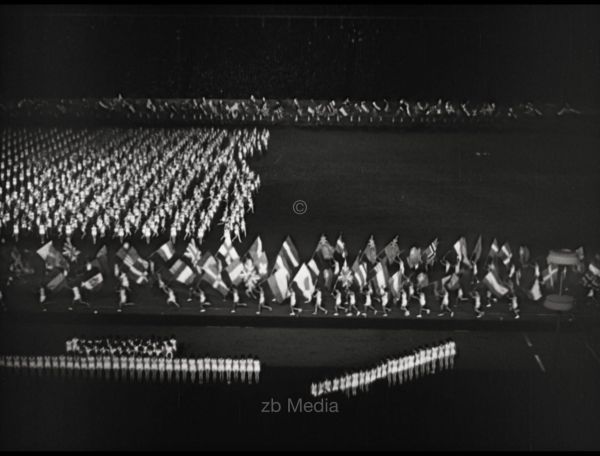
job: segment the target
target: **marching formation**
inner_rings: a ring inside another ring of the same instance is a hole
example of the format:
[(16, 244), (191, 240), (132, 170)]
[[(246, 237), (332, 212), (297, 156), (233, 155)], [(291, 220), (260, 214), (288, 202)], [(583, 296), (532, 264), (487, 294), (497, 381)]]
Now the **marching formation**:
[(54, 296), (64, 289), (69, 289), (73, 299), (71, 307), (89, 307), (96, 293), (107, 286), (105, 278), (116, 285), (119, 312), (134, 304), (135, 291), (141, 288), (153, 288), (164, 294), (166, 306), (178, 309), (185, 304), (203, 313), (220, 306), (228, 306), (231, 314), (254, 305), (256, 314), (273, 313), (272, 302), (289, 306), (289, 316), (297, 317), (311, 308), (313, 314), (355, 317), (380, 316), (385, 318), (394, 313), (402, 317), (424, 318), (430, 315), (453, 318), (457, 310), (469, 312), (476, 318), (482, 318), (489, 309), (496, 311), (504, 309), (517, 320), (521, 317), (521, 302), (538, 301), (547, 293), (555, 292), (559, 281), (565, 291), (595, 299), (600, 281), (600, 255), (587, 262), (582, 248), (576, 249), (577, 264), (561, 269), (542, 260), (534, 261), (528, 247), (521, 244), (515, 254), (509, 242), (501, 244), (494, 238), (485, 257), (481, 235), (469, 254), (465, 237), (460, 238), (442, 255), (438, 255), (439, 242), (436, 238), (426, 248), (412, 247), (401, 250), (396, 236), (379, 252), (372, 236), (350, 264), (345, 242), (340, 234), (334, 247), (323, 235), (309, 260), (303, 262), (291, 237), (286, 238), (273, 263), (269, 262), (259, 235), (244, 255), (239, 254), (228, 234), (214, 256), (209, 250), (202, 252), (194, 239), (190, 240), (184, 254), (177, 252), (170, 239), (147, 259), (142, 258), (133, 245), (126, 243), (116, 252), (113, 267), (109, 263), (106, 246), (101, 247), (94, 259), (88, 259), (82, 272), (69, 269), (69, 262), (51, 242), (37, 250), (49, 273), (39, 292), (41, 307), (46, 309)]
[(348, 373), (342, 376), (311, 384), (311, 394), (314, 398), (339, 392), (348, 395), (356, 396), (358, 392), (368, 392), (372, 384), (380, 380), (387, 379), (388, 386), (400, 385), (418, 378), (446, 370), (453, 369), (457, 351), (455, 341), (449, 341), (441, 344), (419, 348), (407, 355), (383, 361), (370, 369)]
[(246, 236), (245, 214), (254, 208), (253, 199), (260, 186), (260, 177), (248, 166), (248, 159), (267, 150), (269, 138), (268, 130), (201, 128), (175, 129), (78, 129), (11, 128), (2, 130), (0, 141), (3, 152), (0, 162), (0, 229), (3, 237), (11, 237), (17, 242), (24, 237), (39, 239), (43, 243), (50, 239), (88, 239), (92, 240), (142, 238), (148, 242), (155, 237), (168, 236), (173, 240), (196, 238), (200, 243), (219, 217), (226, 231), (239, 240)]
[(197, 358), (177, 357), (177, 342), (174, 337), (166, 338), (100, 338), (96, 339), (72, 338), (66, 342), (66, 354), (55, 356), (0, 356), (0, 368), (5, 368), (12, 373), (30, 373), (36, 375), (49, 375), (65, 377), (96, 378), (110, 380), (137, 381), (186, 382), (199, 384), (210, 383), (258, 383), (260, 378), (261, 364), (259, 360), (253, 357), (243, 358)]
[(5, 106), (2, 110), (12, 117), (79, 118), (83, 115), (92, 118), (112, 117), (133, 120), (162, 122), (170, 120), (232, 124), (242, 122), (250, 122), (268, 125), (282, 124), (327, 125), (386, 124), (427, 124), (478, 123), (484, 121), (491, 121), (573, 116), (581, 115), (581, 111), (573, 108), (567, 103), (561, 107), (536, 105), (532, 101), (509, 106), (498, 106), (493, 102), (474, 103), (467, 101), (458, 102), (453, 100), (417, 101), (403, 99), (393, 100), (318, 100), (276, 99), (256, 98), (251, 95), (249, 99), (228, 100), (220, 99), (194, 98), (180, 101), (144, 99), (126, 99), (120, 96), (116, 98), (95, 100), (61, 100), (57, 102), (44, 100), (24, 100)]

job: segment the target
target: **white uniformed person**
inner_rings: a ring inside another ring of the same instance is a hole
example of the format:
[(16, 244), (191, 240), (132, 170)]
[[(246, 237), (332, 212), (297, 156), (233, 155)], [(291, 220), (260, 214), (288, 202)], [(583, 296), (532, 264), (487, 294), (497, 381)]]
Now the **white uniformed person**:
[(265, 303), (265, 295), (263, 287), (259, 287), (259, 288), (258, 308), (256, 314), (260, 316), (262, 308), (266, 308), (268, 310), (272, 312), (273, 308)]
[(298, 307), (297, 306), (296, 294), (292, 287), (289, 287), (288, 291), (289, 295), (290, 307), (290, 315), (293, 316), (298, 316), (302, 311), (302, 309)]
[(365, 298), (363, 316), (367, 318), (367, 313), (370, 309), (373, 313), (373, 315), (377, 315), (377, 311), (372, 304), (372, 289), (370, 285), (369, 285), (364, 292)]
[(322, 305), (322, 292), (321, 290), (317, 288), (315, 292), (314, 303), (314, 308), (313, 315), (315, 315), (320, 311), (322, 311), (326, 316), (328, 312)]

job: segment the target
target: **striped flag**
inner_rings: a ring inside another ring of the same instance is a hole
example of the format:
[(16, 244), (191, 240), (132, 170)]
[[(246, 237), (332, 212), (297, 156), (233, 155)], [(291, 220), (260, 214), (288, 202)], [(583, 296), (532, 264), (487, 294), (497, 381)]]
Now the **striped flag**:
[(315, 285), (312, 279), (311, 274), (306, 264), (302, 264), (296, 275), (292, 281), (292, 283), (295, 283), (307, 301), (311, 299), (315, 289)]
[(66, 281), (67, 272), (65, 271), (63, 272), (61, 271), (56, 273), (56, 275), (46, 284), (46, 288), (50, 291), (57, 292), (65, 288), (67, 284)]
[(454, 245), (454, 249), (457, 255), (459, 262), (466, 263), (464, 264), (470, 265), (470, 263), (467, 252), (467, 246), (466, 239), (465, 237), (461, 237)]
[(434, 262), (436, 257), (438, 245), (439, 243), (437, 238), (430, 243), (430, 244), (422, 253), (422, 261), (428, 265), (432, 265)]
[(600, 267), (592, 262), (588, 265), (588, 269), (582, 277), (581, 280), (582, 285), (588, 288), (592, 289), (596, 289), (600, 288)]
[(158, 249), (155, 253), (157, 253), (165, 262), (169, 262), (173, 257), (175, 254), (175, 250), (172, 242), (169, 240)]
[(381, 294), (382, 294), (389, 281), (389, 274), (386, 266), (382, 262), (378, 262), (374, 269), (375, 273), (373, 280), (376, 286), (376, 290)]
[(313, 258), (316, 258), (317, 263), (320, 268), (331, 267), (334, 256), (335, 251), (324, 235), (322, 235), (316, 248), (313, 254)]
[(275, 271), (267, 280), (267, 284), (273, 296), (278, 303), (283, 302), (288, 296), (288, 280), (289, 276), (287, 270), (284, 268)]
[(275, 266), (274, 270), (285, 269), (287, 272), (290, 277), (294, 272), (300, 265), (300, 259), (297, 248), (295, 246), (290, 236), (287, 236), (280, 250), (276, 259)]
[(313, 277), (316, 280), (320, 274), (320, 269), (314, 259), (311, 259), (307, 264), (307, 266)]
[(195, 278), (195, 274), (193, 270), (184, 262), (180, 259), (176, 259), (178, 260), (173, 264), (169, 270), (173, 276), (176, 281), (184, 284), (189, 286), (194, 282)]
[(81, 287), (87, 290), (92, 291), (97, 291), (101, 288), (104, 281), (103, 276), (101, 272), (98, 272), (98, 273), (94, 275), (88, 279), (86, 281), (82, 282)]
[(201, 271), (200, 266), (200, 262), (202, 258), (202, 252), (198, 247), (194, 238), (189, 243), (184, 254), (184, 258), (188, 258), (193, 268), (197, 271)]
[(502, 283), (495, 272), (496, 271), (491, 271), (484, 277), (483, 282), (494, 295), (500, 298), (506, 296), (510, 291), (508, 287)]
[(72, 243), (70, 239), (71, 238), (68, 238), (63, 247), (63, 256), (68, 259), (71, 263), (75, 263), (77, 260), (81, 252), (77, 249), (75, 247)]
[(358, 256), (353, 265), (352, 270), (354, 274), (355, 279), (359, 289), (363, 289), (367, 283), (367, 268), (365, 263), (359, 263)]

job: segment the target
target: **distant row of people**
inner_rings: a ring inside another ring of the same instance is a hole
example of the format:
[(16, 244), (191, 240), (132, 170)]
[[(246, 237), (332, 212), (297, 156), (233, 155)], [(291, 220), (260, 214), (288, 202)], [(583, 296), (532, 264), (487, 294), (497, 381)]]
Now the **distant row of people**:
[(4, 368), (13, 373), (24, 373), (28, 372), (35, 375), (49, 375), (69, 377), (95, 378), (109, 380), (138, 381), (185, 382), (200, 384), (207, 383), (258, 383), (260, 379), (261, 363), (257, 358), (161, 358), (157, 358), (133, 356), (72, 356), (68, 355), (50, 356), (0, 356), (0, 369)]
[(393, 386), (397, 384), (402, 384), (417, 378), (453, 368), (457, 352), (456, 343), (450, 340), (441, 344), (421, 347), (406, 355), (396, 358), (387, 359), (379, 363), (373, 368), (353, 372), (319, 382), (311, 383), (311, 396), (316, 397), (339, 392), (355, 396), (359, 392), (368, 392), (372, 384), (380, 380), (387, 379), (388, 386)]
[(194, 98), (183, 100), (126, 99), (121, 96), (115, 98), (90, 100), (65, 99), (57, 101), (41, 100), (24, 100), (5, 106), (3, 110), (11, 117), (74, 118), (72, 119), (114, 117), (129, 120), (166, 121), (170, 120), (215, 122), (216, 123), (257, 122), (267, 124), (292, 123), (332, 124), (339, 123), (391, 123), (407, 121), (478, 121), (484, 119), (512, 119), (579, 115), (583, 113), (566, 103), (562, 106), (550, 105), (537, 105), (530, 101), (508, 106), (500, 106), (493, 102), (478, 103), (452, 100), (416, 101), (402, 98), (395, 100), (318, 100), (276, 99), (256, 98), (252, 95), (247, 99), (218, 99)]

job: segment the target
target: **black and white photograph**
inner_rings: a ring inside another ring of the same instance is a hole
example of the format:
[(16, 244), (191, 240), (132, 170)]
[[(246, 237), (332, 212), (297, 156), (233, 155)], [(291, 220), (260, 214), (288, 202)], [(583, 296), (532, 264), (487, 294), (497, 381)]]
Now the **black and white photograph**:
[(600, 451), (600, 6), (589, 4), (400, 5), (366, 4), (231, 4), (171, 5), (29, 4), (0, 6), (0, 451), (205, 451), (368, 451)]

